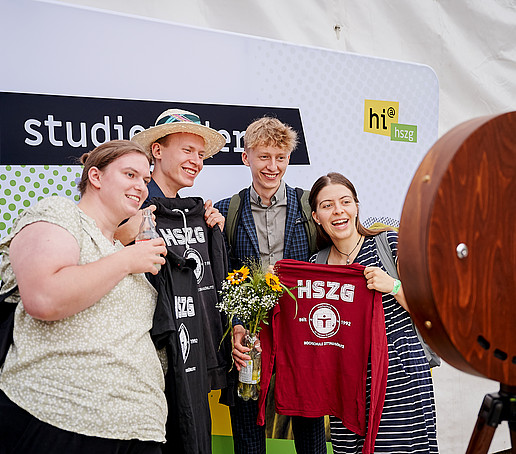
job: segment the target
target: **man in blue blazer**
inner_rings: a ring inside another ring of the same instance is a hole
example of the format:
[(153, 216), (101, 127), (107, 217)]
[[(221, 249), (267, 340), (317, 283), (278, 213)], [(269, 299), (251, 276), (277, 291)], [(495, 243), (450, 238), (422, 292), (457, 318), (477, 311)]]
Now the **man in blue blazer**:
[[(289, 163), (290, 155), (297, 145), (297, 133), (289, 126), (275, 118), (264, 117), (250, 124), (244, 135), (244, 151), (242, 155), (243, 163), (251, 169), (252, 185), (239, 193), (239, 211), (228, 230), (228, 218), (224, 230), (228, 247), (228, 255), (230, 259), (230, 269), (238, 269), (247, 258), (260, 259), (264, 269), (284, 258), (308, 261), (311, 253), (305, 223), (309, 221), (303, 213), (297, 191), (284, 183), (283, 178)], [(235, 394), (226, 397), (230, 408), (235, 454), (265, 454), (265, 427), (257, 425), (258, 404), (255, 400), (244, 401)], [(316, 454), (326, 454), (326, 447), (323, 418), (314, 418), (292, 417), (292, 425), (297, 453)], [(241, 324), (235, 324), (233, 331), (234, 348), (233, 355), (237, 370), (246, 365), (245, 361), (251, 358), (246, 354), (250, 349), (241, 345), (246, 330)], [(215, 206), (226, 219), (227, 217), (232, 197), (219, 201)]]

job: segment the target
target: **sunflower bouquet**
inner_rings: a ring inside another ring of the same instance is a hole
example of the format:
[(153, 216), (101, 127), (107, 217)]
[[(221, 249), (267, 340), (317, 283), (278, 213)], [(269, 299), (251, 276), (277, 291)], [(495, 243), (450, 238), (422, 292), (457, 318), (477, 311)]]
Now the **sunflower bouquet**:
[(251, 262), (248, 266), (244, 265), (238, 270), (229, 273), (222, 285), (222, 299), (217, 307), (221, 311), (227, 314), (229, 321), (229, 325), (225, 335), (230, 331), (235, 316), (243, 325), (248, 327), (250, 336), (259, 332), (261, 322), (267, 323), (267, 317), (269, 312), (277, 303), (280, 296), (286, 291), (295, 301), (295, 297), (288, 288), (283, 285), (275, 274), (263, 270), (259, 263)]
[(251, 263), (229, 273), (222, 285), (221, 294), (222, 298), (217, 307), (220, 311), (227, 314), (229, 323), (224, 338), (232, 329), (233, 321), (236, 317), (242, 325), (247, 326), (248, 330), (243, 343), (252, 350), (248, 353), (251, 359), (247, 362), (247, 366), (240, 369), (239, 377), (238, 394), (245, 400), (258, 398), (261, 367), (261, 355), (255, 346), (258, 339), (257, 335), (262, 322), (266, 324), (269, 312), (277, 303), (285, 291), (295, 300), (297, 300), (290, 290), (280, 282), (278, 277), (273, 273), (264, 271), (259, 263), (255, 262)]

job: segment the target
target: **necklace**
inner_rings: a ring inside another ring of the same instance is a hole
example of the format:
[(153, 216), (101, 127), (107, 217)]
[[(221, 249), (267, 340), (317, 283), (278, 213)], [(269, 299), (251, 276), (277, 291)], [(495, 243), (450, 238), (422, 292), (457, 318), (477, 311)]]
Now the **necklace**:
[(346, 265), (349, 265), (350, 263), (350, 255), (355, 251), (359, 244), (362, 238), (362, 235), (360, 235), (359, 239), (355, 246), (350, 252), (351, 253), (347, 253), (341, 252), (333, 243), (333, 246), (337, 252), (338, 252), (342, 255), (346, 256), (347, 257), (346, 261)]

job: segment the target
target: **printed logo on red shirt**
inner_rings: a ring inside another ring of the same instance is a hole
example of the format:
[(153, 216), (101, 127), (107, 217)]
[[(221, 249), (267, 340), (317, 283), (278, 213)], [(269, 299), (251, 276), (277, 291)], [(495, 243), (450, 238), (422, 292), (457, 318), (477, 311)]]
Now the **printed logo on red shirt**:
[(320, 338), (328, 338), (333, 336), (338, 332), (340, 325), (340, 315), (336, 308), (330, 304), (326, 303), (321, 303), (312, 308), (309, 315), (309, 325), (313, 333)]

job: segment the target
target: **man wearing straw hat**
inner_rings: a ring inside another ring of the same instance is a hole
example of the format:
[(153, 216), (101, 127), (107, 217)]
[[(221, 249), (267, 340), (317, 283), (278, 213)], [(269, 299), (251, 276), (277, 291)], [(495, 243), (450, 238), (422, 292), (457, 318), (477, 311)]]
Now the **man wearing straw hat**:
[[(184, 369), (192, 404), (187, 403), (185, 409), (169, 408), (169, 421), (167, 425), (167, 445), (163, 448), (164, 452), (176, 452), (211, 453), (211, 422), (208, 403), (208, 390), (226, 388), (227, 365), (225, 348), (220, 345), (226, 321), (216, 307), (219, 283), (223, 278), (219, 274), (226, 275), (227, 265), (223, 235), (224, 218), (209, 200), (203, 205), (202, 199), (194, 197), (178, 198), (178, 190), (187, 187), (192, 187), (204, 164), (204, 160), (216, 154), (226, 144), (226, 139), (217, 131), (201, 124), (199, 116), (194, 113), (178, 109), (168, 109), (157, 118), (155, 125), (135, 135), (132, 139), (153, 157), (154, 167), (151, 180), (148, 185), (148, 197), (144, 205), (154, 204), (158, 232), (162, 235), (167, 243), (167, 260), (173, 269), (181, 264), (195, 260), (193, 268), (195, 294), (175, 284), (170, 295), (170, 285), (163, 285), (164, 279), (159, 280), (156, 286), (161, 295), (167, 295), (175, 314), (179, 339), (188, 340), (182, 344), (182, 362), (178, 369)], [(201, 331), (189, 330), (188, 320), (183, 317), (200, 317)], [(158, 330), (163, 330), (162, 313), (170, 314), (170, 310), (162, 312), (158, 304)], [(182, 310), (181, 300), (192, 298), (192, 309)], [(186, 389), (176, 383), (175, 378), (170, 378), (167, 382), (171, 388)], [(190, 341), (196, 341), (201, 349), (190, 348)], [(159, 273), (168, 277), (170, 267)], [(169, 375), (172, 368), (169, 350)], [(134, 224), (132, 235), (134, 239), (136, 228)], [(193, 362), (194, 349), (197, 360)], [(169, 406), (176, 406), (173, 399)]]
[[(193, 186), (195, 179), (203, 168), (204, 161), (219, 152), (226, 142), (225, 138), (215, 130), (201, 124), (200, 117), (194, 113), (179, 109), (168, 109), (158, 116), (155, 125), (133, 136), (132, 140), (153, 156), (154, 167), (151, 180), (148, 185), (149, 196), (143, 206), (149, 205), (153, 199), (177, 199), (179, 189)], [(212, 228), (217, 225), (222, 232), (225, 220), (209, 199), (204, 205), (204, 219), (208, 227)], [(219, 389), (225, 386), (225, 371), (219, 370), (217, 377), (210, 379), (212, 389)], [(211, 263), (212, 268), (225, 269), (225, 256), (224, 263)], [(171, 202), (170, 208), (181, 208), (181, 198), (175, 202)], [(221, 353), (216, 352), (217, 359), (218, 370), (222, 362)], [(204, 256), (199, 262), (215, 260), (200, 251)], [(158, 230), (160, 226), (159, 220), (173, 214), (168, 211), (158, 219)], [(182, 255), (184, 251), (176, 248), (174, 252)], [(217, 295), (210, 295), (213, 301), (217, 302)], [(201, 247), (197, 242), (193, 247)], [(217, 349), (219, 344), (221, 339), (217, 339)], [(203, 293), (211, 293), (203, 289)], [(190, 210), (186, 209), (187, 217)], [(202, 266), (202, 262), (197, 265)]]
[[(151, 181), (148, 186), (149, 193), (148, 200), (154, 197), (166, 197), (173, 198), (177, 196), (179, 190), (186, 187), (192, 187), (195, 179), (203, 168), (204, 160), (213, 156), (225, 145), (226, 141), (222, 135), (213, 129), (201, 124), (199, 116), (191, 112), (179, 109), (167, 109), (157, 119), (155, 125), (133, 136), (132, 140), (138, 143), (154, 158), (154, 168)], [(224, 224), (224, 219), (208, 199), (205, 206), (206, 210), (205, 217), (209, 228), (218, 223), (222, 231)]]

